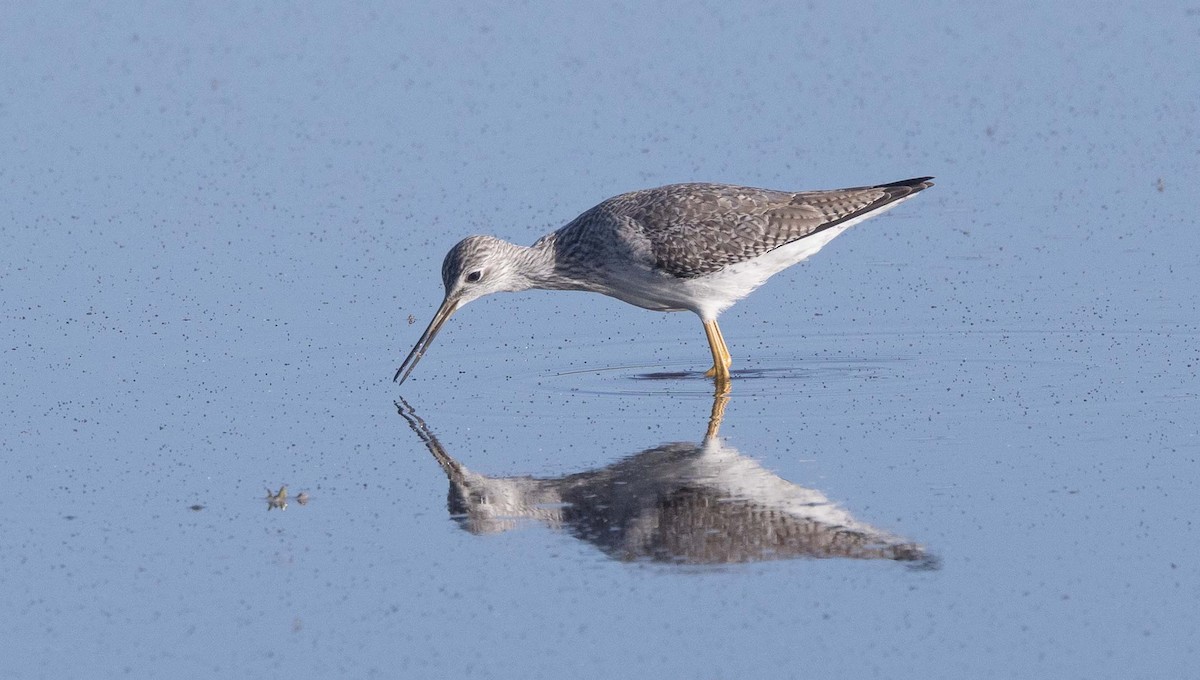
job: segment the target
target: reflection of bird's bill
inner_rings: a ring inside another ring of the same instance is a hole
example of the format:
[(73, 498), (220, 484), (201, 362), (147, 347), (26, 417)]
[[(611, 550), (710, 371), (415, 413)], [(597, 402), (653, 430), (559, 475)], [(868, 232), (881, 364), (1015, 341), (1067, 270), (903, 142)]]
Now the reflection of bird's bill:
[(429, 347), (443, 325), (460, 306), (460, 299), (447, 297), (443, 301), (429, 325), (399, 368), (398, 369), (393, 380), (401, 384), (406, 380)]
[(428, 426), (416, 413), (412, 406), (407, 403), (402, 397), (395, 404), (399, 413), (423, 442), (447, 475), (451, 482), (461, 481), (466, 473), (466, 469), (449, 455)]

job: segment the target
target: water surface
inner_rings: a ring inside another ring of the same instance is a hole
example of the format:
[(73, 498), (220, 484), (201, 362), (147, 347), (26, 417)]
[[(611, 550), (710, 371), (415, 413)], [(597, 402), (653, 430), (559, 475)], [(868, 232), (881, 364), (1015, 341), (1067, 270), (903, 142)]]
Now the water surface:
[[(0, 428), (0, 677), (283, 677), (1189, 677), (1199, 659), (1197, 489), (1200, 478), (1200, 269), (1195, 221), (1199, 13), (1185, 4), (1072, 8), (857, 5), (852, 9), (664, 4), (652, 9), (622, 7), (330, 4), (291, 7), (10, 4), (0, 11), (0, 329), (5, 421)], [(484, 299), (458, 312), (402, 389), (389, 379), (441, 299), (440, 258), (462, 235), (487, 232), (528, 244), (608, 195), (683, 180), (803, 189), (859, 185), (935, 174), (937, 187), (840, 237), (810, 261), (781, 274), (721, 318), (737, 376), (717, 430), (702, 326), (691, 314), (653, 314), (593, 294), (536, 292)]]

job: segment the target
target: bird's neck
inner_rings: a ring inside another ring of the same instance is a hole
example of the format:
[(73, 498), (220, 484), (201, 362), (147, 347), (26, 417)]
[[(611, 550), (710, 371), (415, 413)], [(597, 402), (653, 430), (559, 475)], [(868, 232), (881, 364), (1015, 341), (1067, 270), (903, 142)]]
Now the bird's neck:
[(557, 251), (557, 234), (550, 234), (538, 241), (531, 247), (513, 246), (516, 250), (515, 260), (523, 277), (528, 283), (528, 288), (555, 290), (580, 290), (580, 282), (568, 275), (561, 265)]

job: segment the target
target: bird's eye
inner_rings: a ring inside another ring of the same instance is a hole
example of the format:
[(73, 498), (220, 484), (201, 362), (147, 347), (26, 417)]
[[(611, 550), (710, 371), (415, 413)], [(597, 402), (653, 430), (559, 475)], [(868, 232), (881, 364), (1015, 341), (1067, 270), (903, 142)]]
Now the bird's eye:
[(474, 283), (479, 281), (482, 277), (482, 271), (475, 271), (468, 274), (465, 280), (470, 283)]

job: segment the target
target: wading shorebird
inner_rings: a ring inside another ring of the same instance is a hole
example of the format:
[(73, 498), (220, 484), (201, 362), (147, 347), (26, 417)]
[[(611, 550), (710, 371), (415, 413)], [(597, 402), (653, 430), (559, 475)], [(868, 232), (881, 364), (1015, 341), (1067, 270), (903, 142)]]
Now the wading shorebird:
[(595, 291), (653, 311), (692, 311), (701, 318), (714, 362), (706, 374), (720, 385), (729, 385), (732, 359), (716, 320), (721, 313), (775, 274), (811, 256), (850, 226), (890, 209), (932, 185), (928, 176), (873, 186), (802, 192), (777, 191), (727, 185), (695, 183), (671, 185), (627, 193), (606, 200), (526, 248), (489, 236), (470, 236), (459, 242), (446, 254), (441, 271), (446, 295), (431, 322), (393, 377), (403, 384), (446, 321), (461, 306), (488, 294), (533, 289)]

